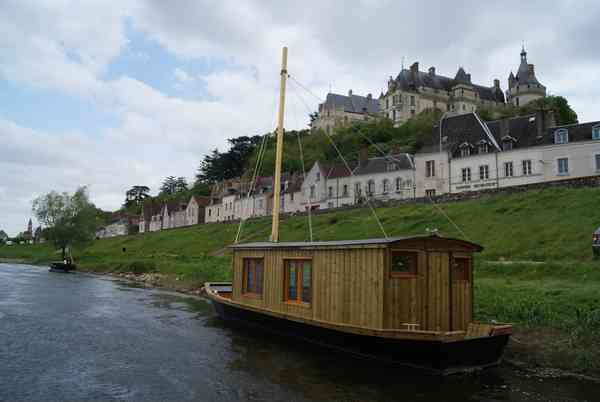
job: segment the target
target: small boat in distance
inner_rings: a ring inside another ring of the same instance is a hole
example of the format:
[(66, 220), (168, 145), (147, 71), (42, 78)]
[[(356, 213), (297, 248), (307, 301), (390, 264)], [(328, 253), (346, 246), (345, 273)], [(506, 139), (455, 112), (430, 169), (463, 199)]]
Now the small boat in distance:
[(205, 283), (205, 291), (219, 316), (225, 320), (312, 342), (357, 356), (378, 360), (384, 363), (421, 369), (435, 374), (448, 374), (491, 366), (499, 363), (512, 330), (511, 324), (473, 323), (473, 253), (481, 251), (483, 247), (467, 241), (442, 237), (435, 234), (355, 240), (311, 242), (279, 242), (279, 217), (285, 88), (287, 73), (287, 47), (283, 53), (273, 204), (272, 241), (232, 245), (233, 283)]
[(76, 265), (74, 264), (69, 260), (69, 261), (66, 260), (62, 262), (54, 262), (50, 264), (49, 271), (52, 272), (58, 272), (67, 273), (76, 269)]

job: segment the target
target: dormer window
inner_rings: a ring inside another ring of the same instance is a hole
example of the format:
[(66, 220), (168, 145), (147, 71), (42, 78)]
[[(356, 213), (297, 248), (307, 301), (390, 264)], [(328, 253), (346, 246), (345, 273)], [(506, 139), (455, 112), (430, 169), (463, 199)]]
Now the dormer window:
[(483, 153), (487, 153), (489, 152), (489, 148), (487, 143), (485, 142), (480, 142), (478, 146), (478, 153), (483, 154)]
[(592, 127), (592, 139), (596, 140), (600, 139), (600, 125), (599, 125)]
[(471, 148), (470, 144), (464, 143), (460, 145), (460, 156), (463, 157), (467, 157), (471, 155)]
[(502, 138), (502, 150), (504, 151), (508, 151), (513, 149), (514, 148), (514, 144), (516, 141), (514, 138), (508, 135)]
[(397, 166), (396, 163), (392, 162), (389, 162), (387, 165), (387, 171), (389, 172), (397, 170)]
[(554, 134), (555, 144), (564, 144), (568, 143), (568, 130), (564, 129), (558, 129), (560, 130), (556, 130)]

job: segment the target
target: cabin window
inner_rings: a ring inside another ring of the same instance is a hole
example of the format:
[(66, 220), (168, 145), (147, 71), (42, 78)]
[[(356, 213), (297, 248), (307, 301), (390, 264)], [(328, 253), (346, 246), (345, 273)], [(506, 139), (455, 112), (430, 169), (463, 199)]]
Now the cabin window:
[(391, 255), (390, 276), (392, 277), (413, 276), (417, 275), (418, 252), (401, 251), (396, 251), (392, 250)]
[(263, 258), (243, 258), (243, 293), (248, 293), (260, 295), (262, 294), (263, 274)]
[(462, 257), (455, 257), (453, 262), (452, 271), (452, 279), (455, 280), (470, 281), (470, 258)]
[(300, 303), (311, 303), (312, 283), (312, 260), (297, 259), (284, 261), (285, 271), (285, 301)]

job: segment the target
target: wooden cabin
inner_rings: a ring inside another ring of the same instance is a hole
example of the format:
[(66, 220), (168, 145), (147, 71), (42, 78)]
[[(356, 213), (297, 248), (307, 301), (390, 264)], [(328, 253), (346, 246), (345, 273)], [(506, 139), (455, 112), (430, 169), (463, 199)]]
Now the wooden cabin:
[(234, 277), (231, 298), (232, 302), (288, 318), (324, 324), (346, 325), (358, 328), (451, 332), (467, 330), (473, 315), (472, 254), (483, 248), (470, 242), (431, 235), (381, 239), (317, 242), (262, 242), (232, 245)]

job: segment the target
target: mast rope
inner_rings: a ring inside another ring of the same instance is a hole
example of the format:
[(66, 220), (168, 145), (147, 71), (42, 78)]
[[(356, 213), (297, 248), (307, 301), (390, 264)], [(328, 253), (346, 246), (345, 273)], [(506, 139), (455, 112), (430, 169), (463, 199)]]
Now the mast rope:
[[(296, 134), (299, 150), (303, 180), (303, 184), (306, 180), (306, 173), (305, 164), (301, 139), (300, 134), (298, 130), (296, 130)], [(311, 217), (312, 211), (312, 203), (310, 197), (309, 197), (307, 213), (308, 220), (309, 236), (311, 243), (313, 240), (312, 215)], [(297, 127), (298, 125), (297, 109), (293, 109), (294, 111), (294, 118)]]
[[(350, 167), (347, 161), (329, 134), (324, 131), (325, 136), (329, 141), (341, 159), (351, 176), (356, 177), (353, 171)], [(367, 196), (365, 199), (377, 223), (385, 238), (389, 237), (386, 232), (381, 221), (378, 216), (370, 200)], [(295, 93), (310, 113), (310, 108), (302, 97), (296, 92)], [(293, 82), (297, 83), (297, 80), (293, 79)], [(304, 90), (307, 89), (302, 86)]]
[[(246, 197), (246, 205), (242, 205), (242, 213), (235, 238), (234, 244), (238, 244), (239, 240), (245, 220), (248, 220), (245, 217), (247, 211), (248, 211), (250, 203), (250, 196), (254, 194), (258, 173), (262, 170), (262, 166), (264, 159), (264, 155), (266, 151), (266, 145), (268, 141), (268, 137), (271, 135), (271, 131), (263, 135), (262, 141), (258, 151), (257, 159), (252, 178)], [(271, 127), (273, 126), (276, 114), (275, 113), (272, 123)]]

